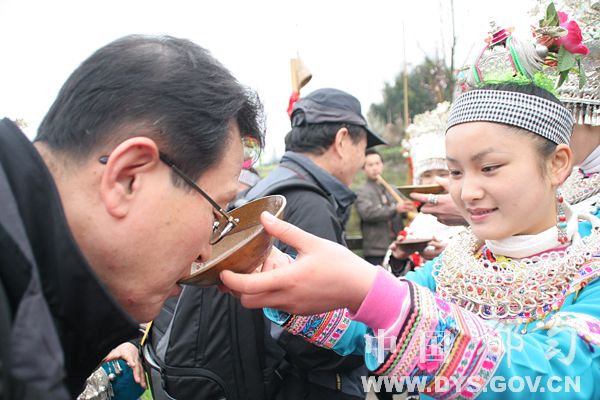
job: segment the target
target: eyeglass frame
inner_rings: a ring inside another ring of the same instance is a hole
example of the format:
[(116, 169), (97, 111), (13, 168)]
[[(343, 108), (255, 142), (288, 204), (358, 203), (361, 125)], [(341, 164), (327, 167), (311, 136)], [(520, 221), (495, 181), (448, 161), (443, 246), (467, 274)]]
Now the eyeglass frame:
[[(239, 222), (239, 218), (234, 218), (231, 214), (227, 212), (203, 190), (195, 183), (195, 181), (186, 174), (164, 153), (159, 151), (159, 159), (165, 164), (178, 176), (182, 179), (193, 189), (208, 201), (215, 210), (223, 217), (227, 220), (227, 225), (221, 230), (217, 239), (209, 242), (211, 245), (215, 245), (231, 232), (231, 230), (238, 226)], [(102, 164), (107, 164), (109, 156), (105, 155), (99, 158), (98, 161)], [(220, 223), (219, 221), (214, 221), (213, 226), (213, 234), (218, 230)]]

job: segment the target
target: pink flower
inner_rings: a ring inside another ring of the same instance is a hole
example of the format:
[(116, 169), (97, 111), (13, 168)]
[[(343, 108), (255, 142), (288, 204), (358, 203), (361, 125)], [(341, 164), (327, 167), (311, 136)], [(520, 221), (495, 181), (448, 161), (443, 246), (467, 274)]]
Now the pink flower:
[(589, 53), (589, 49), (584, 45), (582, 43), (582, 33), (576, 21), (570, 20), (567, 14), (559, 11), (558, 14), (561, 28), (562, 27), (568, 30), (568, 34), (563, 37), (558, 39), (558, 44), (561, 45), (562, 44), (570, 53), (577, 54), (587, 55)]

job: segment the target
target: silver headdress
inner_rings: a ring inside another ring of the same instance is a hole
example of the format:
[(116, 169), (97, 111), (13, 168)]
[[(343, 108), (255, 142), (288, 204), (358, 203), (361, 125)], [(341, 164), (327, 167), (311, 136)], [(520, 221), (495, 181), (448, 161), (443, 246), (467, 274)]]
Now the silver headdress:
[(413, 122), (406, 130), (407, 135), (402, 146), (409, 150), (412, 161), (413, 169), (412, 173), (413, 177), (413, 184), (419, 184), (420, 176), (426, 171), (437, 169), (446, 169), (445, 140), (444, 135), (450, 107), (450, 102), (438, 103), (436, 109), (418, 115), (414, 117)]
[(589, 54), (581, 59), (581, 67), (585, 75), (585, 82), (582, 88), (577, 76), (571, 75), (557, 90), (558, 96), (563, 103), (572, 113), (576, 124), (585, 124), (595, 126), (600, 126), (600, 1), (580, 1), (574, 2), (565, 2), (565, 8), (570, 14), (577, 18), (581, 31), (583, 43), (589, 50)]
[[(457, 77), (458, 94), (491, 83), (519, 82), (523, 83), (533, 81), (541, 76), (544, 65), (543, 54), (536, 42), (529, 36), (519, 36), (514, 34), (512, 29), (498, 27), (495, 22), (490, 22), (489, 36), (485, 40), (486, 44), (474, 61), (460, 70)], [(547, 89), (551, 90), (552, 82), (548, 77)]]

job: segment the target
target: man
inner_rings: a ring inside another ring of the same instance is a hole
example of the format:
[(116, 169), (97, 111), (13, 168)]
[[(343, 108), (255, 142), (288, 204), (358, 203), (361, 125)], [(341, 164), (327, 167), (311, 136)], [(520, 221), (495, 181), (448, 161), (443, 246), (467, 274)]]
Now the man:
[[(278, 167), (249, 191), (246, 198), (251, 199), (267, 194), (284, 194), (288, 202), (284, 214), (285, 220), (315, 235), (345, 245), (344, 227), (356, 196), (349, 188), (355, 175), (363, 165), (365, 148), (384, 143), (368, 126), (361, 112), (361, 105), (355, 97), (341, 90), (325, 88), (313, 92), (295, 103), (291, 116), (292, 130), (285, 136), (286, 151)], [(360, 378), (368, 374), (360, 357), (341, 357), (326, 353), (296, 337), (284, 333), (278, 337), (278, 342), (286, 352), (286, 360), (290, 361), (278, 398), (285, 399), (305, 398), (312, 399), (356, 399), (365, 397)], [(296, 250), (280, 243), (280, 249), (295, 256)]]
[(378, 182), (378, 177), (383, 173), (383, 158), (375, 149), (366, 149), (365, 162), (363, 169), (366, 177), (366, 182), (358, 189), (357, 194), (356, 208), (361, 220), (360, 224), (362, 233), (363, 256), (366, 260), (375, 265), (381, 266), (389, 245), (395, 240), (397, 234), (403, 227), (403, 219), (408, 211), (414, 208), (410, 200), (395, 202), (391, 194)]
[(82, 391), (84, 380), (113, 347), (136, 336), (138, 323), (153, 319), (166, 299), (181, 292), (177, 281), (189, 275), (191, 262), (210, 258), (215, 213), (208, 196), (223, 208), (236, 194), (237, 180), (244, 158), (242, 136), (251, 135), (262, 144), (259, 102), (227, 70), (204, 49), (188, 41), (170, 37), (127, 36), (101, 48), (79, 66), (67, 80), (41, 124), (33, 146), (10, 120), (0, 121), (0, 319), (0, 399), (72, 399)]

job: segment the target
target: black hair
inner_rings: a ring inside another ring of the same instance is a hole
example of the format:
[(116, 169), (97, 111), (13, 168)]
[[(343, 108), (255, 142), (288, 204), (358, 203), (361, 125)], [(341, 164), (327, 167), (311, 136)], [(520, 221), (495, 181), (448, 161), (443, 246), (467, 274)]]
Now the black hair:
[[(562, 104), (558, 98), (548, 91), (532, 83), (520, 83), (508, 82), (510, 83), (487, 84), (477, 89), (486, 90), (494, 90), (515, 92), (540, 97), (558, 104)], [(527, 134), (534, 142), (538, 152), (541, 170), (544, 176), (547, 172), (545, 166), (545, 162), (555, 150), (558, 144), (544, 137), (521, 128), (510, 125), (507, 125), (515, 131), (521, 133)]]
[[(61, 152), (74, 161), (81, 161), (94, 154), (129, 137), (138, 136), (137, 127), (151, 128), (144, 131), (186, 174), (195, 179), (219, 160), (228, 144), (230, 123), (237, 122), (242, 136), (252, 136), (263, 146), (264, 126), (262, 105), (255, 92), (241, 85), (224, 66), (205, 49), (188, 40), (167, 36), (130, 35), (117, 40), (99, 49), (80, 65), (66, 81), (40, 126), (35, 140), (44, 142), (54, 151)], [(122, 131), (131, 126), (132, 132)]]
[(365, 151), (365, 156), (371, 155), (374, 154), (378, 155), (382, 163), (384, 162), (383, 159), (382, 155), (376, 150), (373, 148), (367, 148)]
[(291, 131), (285, 136), (285, 150), (320, 155), (326, 152), (329, 147), (334, 143), (337, 132), (342, 128), (347, 128), (351, 139), (354, 144), (358, 143), (364, 137), (368, 134), (365, 129), (359, 126), (345, 123), (320, 123), (318, 124), (307, 124), (293, 127)]

